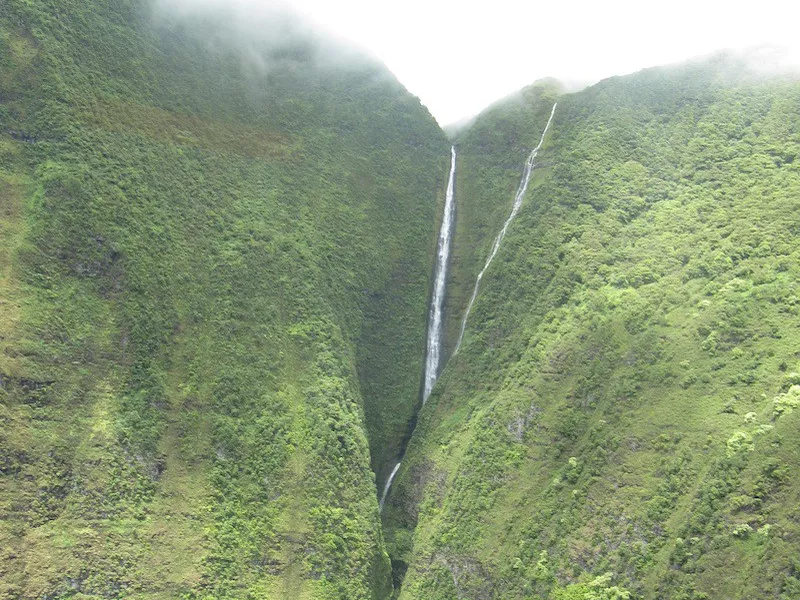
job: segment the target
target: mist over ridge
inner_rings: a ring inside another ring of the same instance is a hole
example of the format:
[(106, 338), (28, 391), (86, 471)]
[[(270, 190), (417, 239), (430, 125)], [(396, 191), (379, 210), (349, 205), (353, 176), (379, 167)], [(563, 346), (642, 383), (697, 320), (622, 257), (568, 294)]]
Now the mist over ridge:
[[(429, 96), (417, 81), (427, 67), (418, 64), (418, 72), (396, 67), (397, 58), (381, 49), (377, 39), (363, 33), (380, 16), (380, 10), (367, 8), (355, 0), (345, 4), (338, 16), (323, 3), (313, 0), (294, 1), (274, 0), (236, 0), (229, 2), (218, 0), (152, 0), (156, 11), (188, 21), (214, 23), (215, 32), (208, 32), (210, 37), (221, 36), (239, 45), (252, 64), (263, 70), (271, 62), (263, 56), (264, 52), (302, 43), (317, 59), (335, 63), (339, 67), (353, 67), (367, 61), (382, 61), (399, 76), (401, 83), (431, 109), (440, 124), (448, 129), (459, 128), (488, 107), (525, 86), (546, 76), (557, 78), (568, 92), (577, 91), (609, 77), (624, 75), (660, 65), (674, 66), (723, 53), (736, 57), (754, 71), (775, 74), (800, 70), (800, 48), (787, 42), (785, 36), (779, 35), (772, 41), (752, 41), (757, 32), (763, 32), (765, 25), (758, 18), (752, 35), (743, 37), (739, 45), (732, 45), (729, 38), (721, 38), (716, 47), (707, 45), (700, 50), (656, 54), (649, 64), (640, 62), (635, 70), (625, 65), (614, 66), (616, 58), (609, 59), (608, 66), (597, 69), (602, 75), (579, 74), (567, 64), (551, 67), (543, 74), (537, 64), (541, 59), (531, 61), (528, 77), (520, 70), (506, 65), (509, 57), (488, 52), (486, 60), (494, 72), (516, 71), (516, 86), (489, 84), (482, 87), (482, 103), (456, 118), (443, 116), (437, 102), (430, 103)], [(463, 85), (466, 80), (481, 81), (481, 72), (462, 71), (459, 66), (453, 73), (444, 72), (439, 80), (428, 78), (423, 85), (427, 87), (438, 86), (437, 95), (449, 87)], [(494, 35), (492, 28), (499, 26), (494, 19), (487, 19), (482, 35)], [(414, 39), (414, 21), (406, 24), (410, 40)], [(448, 51), (446, 46), (435, 46), (435, 52), (444, 53)], [(427, 28), (420, 25), (420, 35), (429, 35)], [(432, 62), (440, 61), (443, 56), (431, 55)], [(222, 33), (221, 29), (232, 31), (232, 37)], [(356, 24), (347, 25), (345, 14)], [(705, 10), (699, 18), (709, 18)], [(386, 11), (397, 17), (398, 12)]]
[(341, 69), (345, 71), (377, 71), (383, 68), (367, 49), (360, 47), (354, 42), (343, 38), (309, 18), (305, 12), (298, 10), (294, 3), (280, 0), (236, 0), (232, 1), (214, 0), (149, 0), (154, 24), (159, 27), (179, 27), (187, 34), (203, 39), (210, 50), (234, 49), (241, 55), (244, 67), (256, 76), (265, 75), (277, 65), (286, 65), (294, 61), (305, 66), (316, 66), (320, 69)]

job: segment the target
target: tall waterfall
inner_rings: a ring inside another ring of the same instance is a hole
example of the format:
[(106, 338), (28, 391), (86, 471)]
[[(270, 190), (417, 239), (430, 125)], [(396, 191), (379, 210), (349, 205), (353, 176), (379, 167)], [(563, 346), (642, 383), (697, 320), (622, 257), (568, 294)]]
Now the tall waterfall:
[[(454, 215), (455, 211), (454, 204), (456, 153), (454, 145), (451, 149), (451, 165), (446, 192), (444, 213), (438, 239), (434, 286), (430, 304), (428, 324), (424, 379), (423, 404), (426, 402), (439, 375), (442, 352), (443, 334), (443, 312), (446, 282), (449, 260)], [(381, 512), (393, 481), (402, 464), (398, 461), (386, 482), (379, 503)]]
[(424, 377), (423, 405), (428, 398), (439, 375), (442, 350), (443, 337), (442, 333), (446, 278), (448, 269), (454, 211), (454, 198), (456, 155), (455, 147), (451, 147), (451, 167), (447, 186), (444, 212), (438, 240), (435, 282), (431, 301), (427, 336), (426, 357)]
[(529, 183), (536, 156), (542, 145), (555, 113), (557, 103), (554, 103), (549, 118), (543, 131), (539, 142), (528, 157), (526, 161), (522, 178), (515, 196), (512, 210), (495, 240), (489, 256), (476, 281), (473, 292), (464, 315), (454, 354), (458, 352), (463, 338), (468, 318), (478, 293), (481, 280), (498, 251), (501, 243), (505, 236), (509, 226), (516, 216), (520, 208)]

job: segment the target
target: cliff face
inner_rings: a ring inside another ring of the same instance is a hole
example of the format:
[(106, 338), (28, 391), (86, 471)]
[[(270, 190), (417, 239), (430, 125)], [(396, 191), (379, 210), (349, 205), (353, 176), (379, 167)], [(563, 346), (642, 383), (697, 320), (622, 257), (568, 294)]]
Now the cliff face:
[(0, 312), (0, 458), (0, 598), (100, 598), (379, 597), (390, 594), (389, 566), (379, 526), (374, 472), (399, 448), (416, 400), (423, 352), (427, 288), (449, 146), (432, 117), (380, 65), (303, 32), (299, 26), (277, 40), (263, 34), (275, 23), (242, 23), (220, 11), (179, 15), (139, 2), (122, 0), (10, 2), (0, 5)]
[(563, 95), (547, 81), (487, 110), (459, 139), (458, 224), (455, 241), (450, 332), (457, 331), (466, 296), (512, 203), (525, 158), (536, 143), (555, 99), (558, 107), (523, 206), (483, 280), (459, 353), (451, 359), (424, 410), (383, 516), (397, 579), (406, 571), (400, 598), (621, 598), (791, 598), (797, 594), (799, 536), (796, 509), (800, 489), (791, 476), (800, 454), (797, 437), (798, 327), (797, 295), (798, 249), (794, 239), (800, 225), (800, 87), (794, 79), (763, 78), (730, 58), (720, 57), (674, 69), (654, 69), (602, 82), (580, 93)]

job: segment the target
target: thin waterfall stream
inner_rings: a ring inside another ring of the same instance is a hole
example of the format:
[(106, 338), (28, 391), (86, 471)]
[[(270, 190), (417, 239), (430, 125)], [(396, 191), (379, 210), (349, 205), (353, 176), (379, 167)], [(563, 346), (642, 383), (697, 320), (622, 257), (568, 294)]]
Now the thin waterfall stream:
[[(424, 406), (435, 384), (441, 369), (443, 338), (443, 315), (447, 276), (455, 211), (454, 200), (455, 190), (456, 148), (451, 146), (451, 164), (446, 193), (444, 212), (437, 243), (437, 257), (434, 275), (435, 280), (430, 303), (428, 322), (424, 376), (424, 386), (422, 400)], [(384, 487), (379, 504), (381, 512), (393, 481), (401, 465), (402, 457), (394, 467)]]
[[(447, 186), (444, 213), (438, 239), (435, 281), (429, 310), (422, 404), (424, 405), (431, 393), (441, 371), (441, 366), (443, 339), (443, 313), (455, 210), (454, 202), (455, 188), (456, 150), (454, 145), (451, 149), (451, 166)], [(526, 160), (522, 178), (515, 196), (512, 211), (495, 240), (489, 256), (475, 283), (474, 289), (463, 318), (457, 343), (453, 355), (458, 352), (464, 335), (468, 318), (478, 293), (481, 280), (496, 255), (510, 225), (519, 211), (529, 184), (536, 157), (543, 144), (545, 137), (553, 119), (557, 104), (555, 102), (538, 144)], [(380, 498), (379, 509), (382, 512), (389, 491), (402, 463), (402, 456), (393, 468), (385, 484)]]
[(439, 235), (435, 276), (435, 283), (431, 300), (427, 338), (424, 378), (423, 405), (427, 400), (438, 378), (441, 365), (443, 337), (443, 312), (453, 224), (455, 210), (454, 205), (456, 154), (455, 147), (451, 147), (451, 166), (446, 193), (445, 208)]
[(477, 277), (473, 292), (462, 320), (459, 336), (453, 354), (457, 354), (463, 338), (468, 318), (475, 300), (478, 294), (481, 281), (484, 275), (497, 253), (511, 223), (518, 213), (528, 186), (537, 155), (542, 145), (555, 113), (557, 103), (554, 103), (549, 117), (538, 144), (533, 150), (526, 161), (522, 178), (515, 196), (512, 211), (495, 240), (489, 256), (483, 268)]

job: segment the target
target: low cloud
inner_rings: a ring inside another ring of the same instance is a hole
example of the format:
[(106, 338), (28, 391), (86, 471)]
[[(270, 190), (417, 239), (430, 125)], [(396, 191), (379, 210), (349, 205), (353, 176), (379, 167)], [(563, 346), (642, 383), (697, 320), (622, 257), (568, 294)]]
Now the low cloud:
[(278, 63), (285, 64), (294, 60), (320, 65), (337, 67), (362, 66), (373, 61), (367, 53), (321, 29), (288, 2), (277, 0), (153, 0), (152, 11), (155, 22), (162, 26), (180, 27), (195, 36), (202, 38), (211, 50), (236, 50), (241, 56), (247, 69), (263, 74)]

